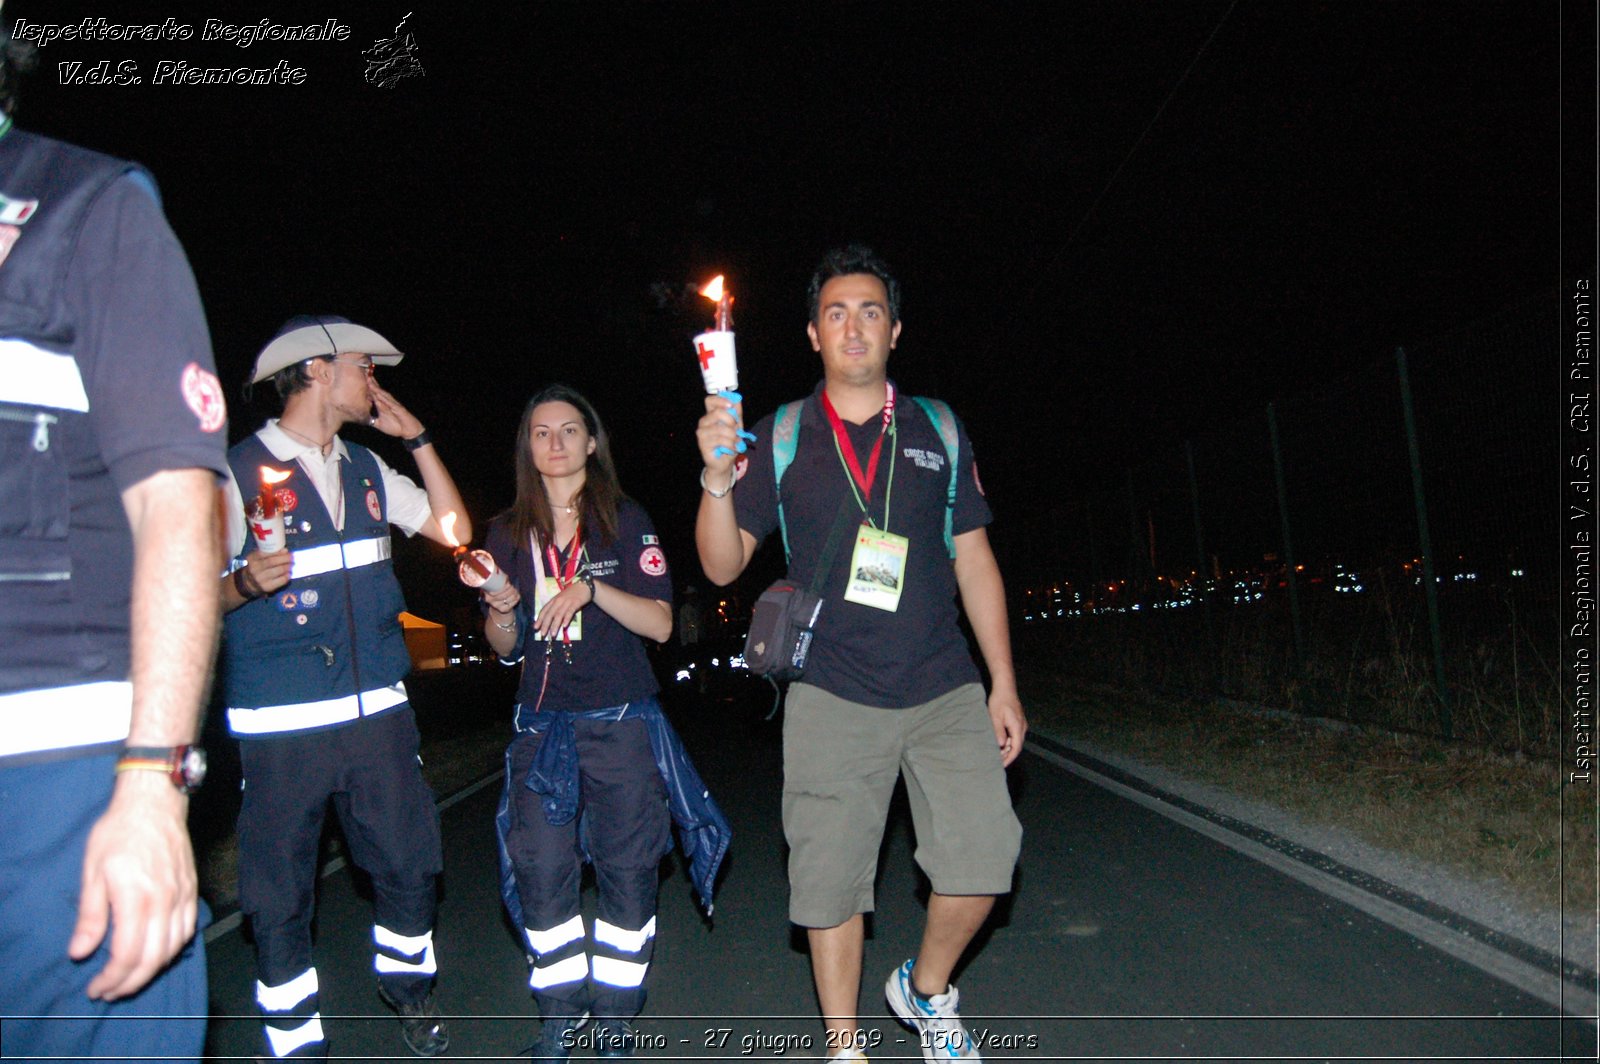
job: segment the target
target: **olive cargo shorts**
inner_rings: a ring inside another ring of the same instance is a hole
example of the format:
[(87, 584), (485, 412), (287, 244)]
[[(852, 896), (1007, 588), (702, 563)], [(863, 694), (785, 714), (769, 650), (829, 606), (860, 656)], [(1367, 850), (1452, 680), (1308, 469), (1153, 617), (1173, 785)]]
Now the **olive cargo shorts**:
[(969, 683), (924, 704), (902, 709), (883, 709), (850, 702), (800, 682), (789, 689), (784, 726), (783, 822), (789, 847), (790, 920), (804, 927), (833, 927), (874, 908), (873, 885), (879, 848), (896, 779), (904, 773), (917, 843), (915, 858), (937, 893), (952, 895), (1007, 894), (1020, 849), (1021, 827), (1012, 808), (982, 686)]

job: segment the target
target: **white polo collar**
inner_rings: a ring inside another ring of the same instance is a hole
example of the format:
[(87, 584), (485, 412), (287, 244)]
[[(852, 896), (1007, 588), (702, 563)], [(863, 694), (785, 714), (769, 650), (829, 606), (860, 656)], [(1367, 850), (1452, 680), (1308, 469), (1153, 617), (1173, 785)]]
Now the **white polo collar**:
[(336, 457), (348, 461), (349, 455), (345, 442), (336, 434), (333, 440), (333, 448), (325, 459), (320, 448), (306, 444), (292, 437), (279, 426), (279, 419), (269, 419), (258, 433), (261, 441), (277, 461), (286, 463), (305, 457), (311, 458), (319, 464)]

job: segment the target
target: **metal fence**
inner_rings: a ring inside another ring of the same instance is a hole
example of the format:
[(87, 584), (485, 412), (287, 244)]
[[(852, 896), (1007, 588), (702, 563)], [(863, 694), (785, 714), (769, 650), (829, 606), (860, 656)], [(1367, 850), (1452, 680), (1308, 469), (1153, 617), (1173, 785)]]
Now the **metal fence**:
[(1032, 540), (1055, 545), (1024, 578), (1020, 604), (1023, 638), (1057, 647), (1069, 668), (1111, 679), (1232, 697), (1494, 745), (1544, 751), (1559, 741), (1560, 693), (1556, 667), (1560, 474), (1553, 397), (1559, 394), (1559, 296), (1547, 292), (1427, 342), (1376, 353), (1364, 367), (1308, 392), (1240, 404), (1216, 430), (1174, 444), (1161, 458), (1129, 469), (1116, 488), (1061, 497), (1040, 519), (1051, 531)]

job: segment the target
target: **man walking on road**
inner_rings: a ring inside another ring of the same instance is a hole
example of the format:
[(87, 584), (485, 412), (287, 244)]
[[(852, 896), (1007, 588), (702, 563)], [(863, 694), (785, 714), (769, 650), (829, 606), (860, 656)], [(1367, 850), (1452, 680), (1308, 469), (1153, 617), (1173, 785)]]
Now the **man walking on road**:
[(219, 610), (214, 574), (222, 559), (216, 503), (224, 462), (226, 410), (193, 273), (163, 214), (152, 177), (141, 167), (11, 127), (12, 54), (0, 32), (0, 482), (0, 1027), (7, 1056), (61, 1059), (199, 1059), (206, 1027), (207, 991), (195, 862), (187, 830), (188, 796), (204, 771), (195, 742), (216, 645)]
[[(872, 910), (877, 855), (896, 778), (906, 778), (918, 845), (915, 857), (933, 885), (920, 952), (890, 974), (885, 992), (897, 1017), (916, 1032), (927, 1061), (980, 1059), (961, 1021), (951, 972), (992, 909), (995, 896), (1009, 891), (1022, 833), (1007, 793), (1004, 770), (1021, 752), (1027, 725), (1015, 685), (1002, 580), (984, 528), (990, 520), (966, 435), (944, 404), (902, 397), (887, 376), (887, 361), (901, 334), (898, 282), (870, 251), (855, 245), (827, 254), (812, 280), (809, 337), (823, 364), (824, 380), (795, 414), (792, 404), (756, 426), (757, 445), (735, 466), (743, 415), (737, 402), (710, 395), (696, 433), (705, 468), (695, 536), (703, 569), (717, 585), (729, 584), (743, 572), (762, 539), (783, 527), (792, 582), (805, 587), (827, 557), (849, 563), (828, 565), (822, 606), (804, 676), (790, 688), (784, 727), (784, 827), (789, 846), (790, 920), (806, 927), (831, 1058), (842, 1061), (864, 1060), (857, 1020), (866, 912)], [(958, 626), (957, 591), (992, 680), (987, 698)], [(798, 429), (785, 469), (778, 469), (771, 442)]]
[[(460, 519), (453, 532), (465, 543), (472, 535), (457, 488), (420, 420), (373, 380), (373, 364), (397, 364), (402, 354), (378, 333), (335, 316), (292, 318), (258, 356), (252, 382), (272, 380), (284, 402), (283, 414), (228, 451), (235, 483), (249, 492), (281, 475), (285, 478), (260, 489), (283, 516), (285, 548), (266, 552), (255, 542), (241, 546), (221, 588), (226, 609), (224, 685), (230, 731), (239, 739), (244, 792), (239, 818), (240, 906), (251, 918), (258, 958), (257, 1002), (273, 1056), (326, 1057), (311, 939), (316, 864), (326, 808), (331, 798), (355, 863), (371, 875), (375, 897), (374, 958), (380, 997), (400, 1015), (405, 1042), (417, 1055), (436, 1056), (448, 1047), (448, 1033), (435, 1001), (434, 927), (442, 852), (436, 806), (417, 759), (419, 734), (402, 680), (412, 667), (398, 616), (405, 604), (391, 563), (390, 524), (447, 543), (437, 518), (453, 511)], [(350, 423), (366, 425), (402, 441), (415, 460), (423, 487), (393, 469), (369, 450), (337, 435)], [(259, 506), (252, 523), (270, 518)]]

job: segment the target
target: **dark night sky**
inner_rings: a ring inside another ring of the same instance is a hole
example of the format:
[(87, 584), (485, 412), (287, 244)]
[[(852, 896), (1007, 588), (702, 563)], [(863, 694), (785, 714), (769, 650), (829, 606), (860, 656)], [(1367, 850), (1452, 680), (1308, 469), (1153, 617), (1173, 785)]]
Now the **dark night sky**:
[[(381, 330), (411, 356), (384, 381), (432, 426), (480, 519), (510, 500), (509, 450), (521, 402), (544, 381), (561, 378), (592, 394), (613, 427), (625, 486), (655, 512), (682, 573), (694, 569), (685, 526), (695, 500), (692, 434), (700, 387), (688, 340), (710, 317), (686, 286), (724, 271), (735, 291), (742, 378), (752, 418), (810, 388), (818, 368), (804, 336), (804, 285), (822, 249), (851, 238), (871, 243), (894, 264), (906, 288), (905, 332), (891, 369), (904, 388), (950, 398), (968, 422), (999, 517), (1035, 492), (1086, 479), (1221, 421), (1238, 395), (1265, 402), (1557, 283), (1560, 5), (1541, 2), (1115, 2), (996, 5), (480, 3), (90, 3), (11, 0), (4, 13), (37, 21), (261, 19), (292, 23), (338, 18), (353, 28), (348, 43), (55, 43), (46, 48), (18, 112), (21, 125), (149, 164), (196, 270), (229, 393), (279, 321), (297, 311), (338, 311)], [(202, 65), (304, 66), (303, 86), (158, 86), (149, 83), (162, 58)], [(384, 90), (364, 82), (361, 52), (409, 12), (425, 74)], [(60, 63), (136, 60), (144, 85), (59, 85)], [(266, 411), (238, 407), (234, 432), (249, 430)]]

